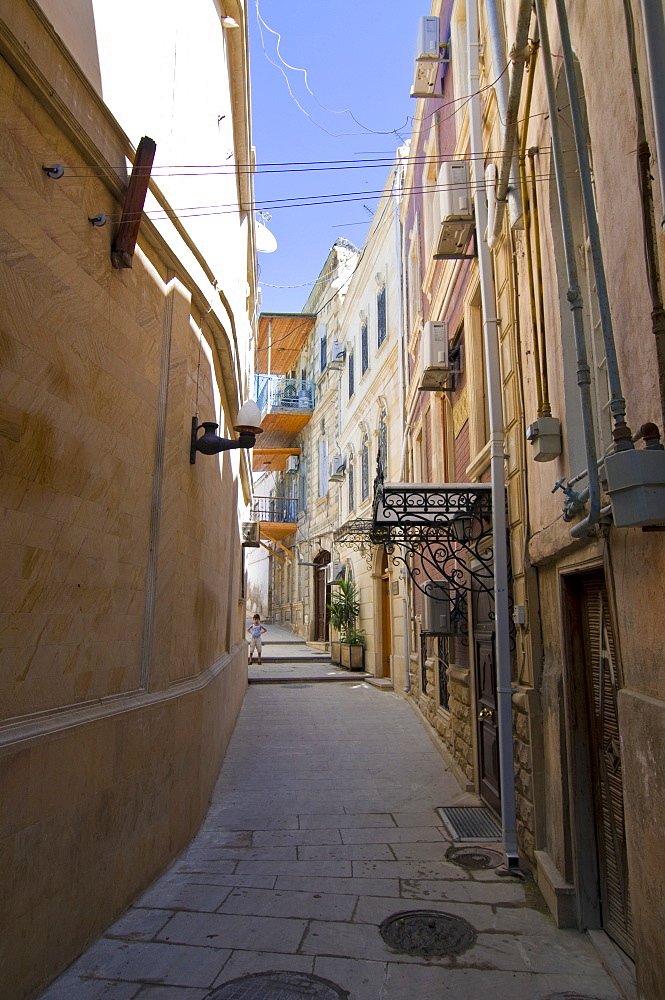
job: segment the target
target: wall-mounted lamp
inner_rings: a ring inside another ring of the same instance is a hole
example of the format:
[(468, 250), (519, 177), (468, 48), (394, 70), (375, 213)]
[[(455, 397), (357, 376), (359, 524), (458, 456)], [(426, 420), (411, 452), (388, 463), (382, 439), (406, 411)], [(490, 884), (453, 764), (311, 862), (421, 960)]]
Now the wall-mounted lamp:
[[(213, 422), (204, 422), (199, 425), (197, 416), (192, 418), (192, 424), (190, 454), (190, 464), (195, 464), (197, 451), (206, 455), (212, 455), (228, 450), (240, 448), (254, 448), (256, 436), (262, 432), (261, 423), (261, 415), (257, 404), (252, 400), (248, 400), (239, 411), (234, 429), (240, 433), (237, 440), (222, 438), (214, 433), (219, 425)], [(197, 436), (202, 427), (204, 431), (203, 435)]]

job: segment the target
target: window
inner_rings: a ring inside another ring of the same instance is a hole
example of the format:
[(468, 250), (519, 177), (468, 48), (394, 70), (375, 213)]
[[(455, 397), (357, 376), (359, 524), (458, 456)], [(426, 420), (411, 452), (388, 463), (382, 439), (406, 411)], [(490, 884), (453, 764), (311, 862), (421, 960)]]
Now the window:
[(385, 340), (387, 331), (386, 318), (386, 289), (385, 284), (379, 291), (377, 295), (377, 334), (378, 346), (380, 347)]
[(353, 396), (355, 391), (354, 354), (352, 350), (348, 356), (348, 397), (350, 400)]
[(382, 468), (385, 476), (387, 475), (388, 467), (388, 439), (387, 412), (383, 408), (379, 420), (379, 448)]
[(319, 445), (319, 497), (325, 496), (328, 491), (328, 452), (326, 440), (320, 440)]
[(305, 457), (301, 453), (299, 464), (298, 478), (299, 494), (299, 509), (302, 514), (306, 511), (307, 503), (307, 478), (306, 461)]
[(363, 439), (361, 454), (361, 500), (364, 502), (369, 496), (369, 442), (366, 434)]
[(369, 366), (369, 355), (368, 332), (368, 323), (366, 318), (362, 321), (361, 334), (361, 374), (364, 375)]
[(325, 370), (327, 365), (327, 328), (326, 324), (319, 324), (319, 342), (320, 364), (320, 371), (322, 374)]
[(348, 462), (348, 504), (349, 514), (355, 507), (355, 494), (354, 471), (353, 453), (349, 451)]

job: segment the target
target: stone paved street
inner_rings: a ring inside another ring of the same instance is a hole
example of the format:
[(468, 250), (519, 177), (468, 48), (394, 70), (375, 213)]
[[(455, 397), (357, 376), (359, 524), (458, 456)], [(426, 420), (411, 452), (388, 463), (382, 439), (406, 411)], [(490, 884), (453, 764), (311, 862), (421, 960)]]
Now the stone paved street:
[[(532, 884), (499, 877), (495, 871), (470, 871), (444, 860), (451, 841), (435, 807), (476, 803), (475, 797), (462, 793), (421, 722), (399, 694), (379, 691), (360, 680), (354, 682), (251, 685), (203, 828), (174, 864), (43, 996), (42, 1000), (208, 1000), (220, 986), (250, 973), (289, 970), (313, 974), (335, 984), (353, 1000), (537, 1000), (558, 996), (619, 1000), (623, 996), (604, 971), (591, 941), (576, 932), (557, 930)], [(474, 945), (458, 957), (426, 959), (397, 952), (384, 943), (378, 928), (392, 914), (412, 909), (430, 909), (465, 917), (478, 934)]]

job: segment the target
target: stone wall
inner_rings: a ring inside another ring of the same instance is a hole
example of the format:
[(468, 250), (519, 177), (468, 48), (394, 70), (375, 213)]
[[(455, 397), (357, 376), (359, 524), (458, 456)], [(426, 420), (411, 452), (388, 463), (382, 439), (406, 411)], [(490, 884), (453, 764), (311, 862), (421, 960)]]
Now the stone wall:
[[(11, 64), (0, 59), (1, 146), (0, 221), (0, 526), (3, 551), (0, 756), (0, 878), (4, 899), (0, 921), (0, 996), (9, 1000), (34, 994), (74, 959), (181, 850), (201, 821), (244, 695), (246, 676), (238, 506), (239, 458), (189, 460), (190, 421), (197, 408), (209, 419), (222, 407), (222, 424), (232, 424), (236, 399), (227, 399), (226, 331), (174, 254), (144, 225), (132, 269), (114, 271), (109, 254), (114, 225), (93, 229), (87, 218), (101, 212), (117, 220), (121, 205), (99, 171), (81, 169), (94, 145), (122, 164), (127, 140), (58, 49), (53, 35), (35, 35), (30, 51), (52, 56), (62, 94), (78, 93), (77, 115), (90, 131), (84, 142), (48, 87), (42, 93), (20, 45)], [(62, 180), (50, 180), (41, 167), (56, 162), (66, 167)]]

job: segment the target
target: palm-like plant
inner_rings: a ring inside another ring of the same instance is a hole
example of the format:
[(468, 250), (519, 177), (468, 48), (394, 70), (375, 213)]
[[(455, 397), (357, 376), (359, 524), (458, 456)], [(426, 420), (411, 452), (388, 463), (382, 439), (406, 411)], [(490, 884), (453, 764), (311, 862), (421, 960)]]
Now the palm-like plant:
[(360, 611), (360, 603), (358, 590), (353, 582), (341, 580), (338, 585), (337, 590), (328, 606), (330, 624), (339, 632), (341, 642), (356, 642), (362, 641), (362, 630), (356, 629), (356, 624)]

